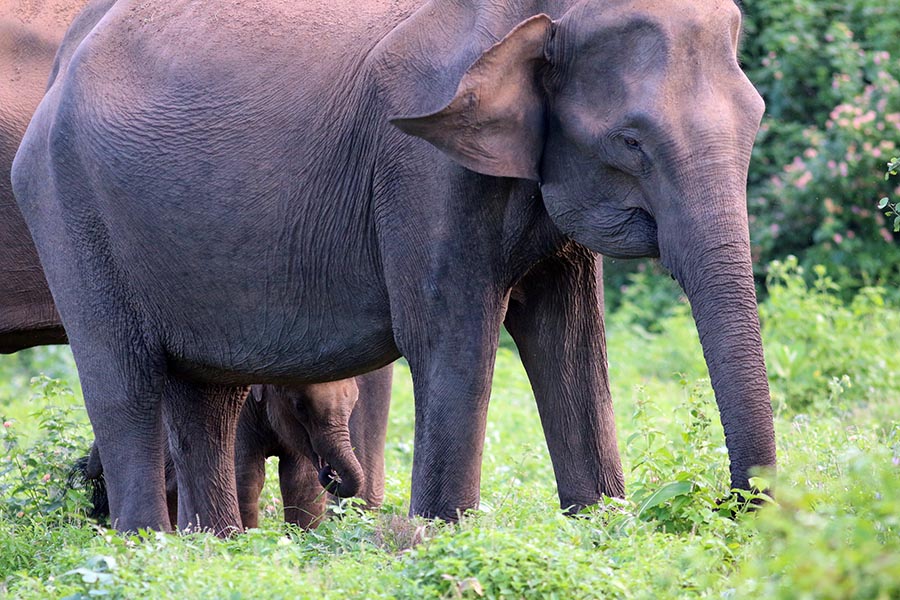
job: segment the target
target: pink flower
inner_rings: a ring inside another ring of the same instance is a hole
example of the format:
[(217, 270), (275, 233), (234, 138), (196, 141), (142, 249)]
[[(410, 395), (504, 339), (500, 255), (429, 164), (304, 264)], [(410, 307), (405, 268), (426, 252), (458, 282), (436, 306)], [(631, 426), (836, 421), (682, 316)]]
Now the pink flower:
[(796, 187), (801, 190), (805, 189), (809, 183), (813, 178), (813, 174), (809, 171), (805, 171), (795, 182)]
[(843, 240), (843, 238), (840, 233), (835, 233), (833, 237), (834, 242), (837, 244), (841, 244)]
[(885, 228), (880, 228), (879, 232), (884, 240), (889, 243), (893, 243), (893, 238), (890, 232)]
[(8, 428), (12, 427), (12, 422), (10, 421), (7, 421), (3, 422), (3, 427), (8, 429)]
[(51, 477), (52, 476), (48, 473), (42, 477), (42, 481), (45, 482), (45, 483), (50, 481)]
[(801, 170), (805, 168), (805, 163), (800, 156), (795, 156), (791, 164), (785, 166), (784, 171), (788, 173)]

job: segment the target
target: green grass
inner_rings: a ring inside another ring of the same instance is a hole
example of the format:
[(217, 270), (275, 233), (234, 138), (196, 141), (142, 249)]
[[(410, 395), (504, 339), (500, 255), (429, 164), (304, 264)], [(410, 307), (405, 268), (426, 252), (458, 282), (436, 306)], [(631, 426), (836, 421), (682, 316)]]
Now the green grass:
[[(630, 321), (627, 308), (609, 319), (609, 355), (628, 498), (598, 507), (575, 519), (559, 512), (553, 475), (529, 385), (515, 352), (503, 347), (498, 355), (484, 454), (481, 509), (454, 526), (407, 519), (412, 448), (412, 392), (408, 369), (401, 363), (396, 371), (387, 453), (387, 498), (382, 510), (368, 514), (346, 504), (315, 532), (303, 533), (280, 524), (273, 462), (263, 499), (262, 528), (225, 541), (205, 535), (125, 537), (93, 525), (83, 517), (80, 494), (61, 492), (62, 467), (88, 442), (89, 431), (79, 397), (57, 382), (39, 378), (30, 388), (21, 374), (38, 372), (15, 358), (0, 361), (0, 416), (15, 418), (0, 434), (8, 450), (0, 459), (0, 597), (21, 598), (380, 598), (900, 598), (900, 389), (885, 365), (900, 354), (900, 325), (888, 336), (882, 330), (897, 323), (897, 310), (874, 302), (849, 310), (791, 279), (795, 287), (773, 296), (764, 308), (767, 347), (800, 338), (822, 368), (772, 378), (780, 468), (774, 477), (779, 504), (731, 519), (715, 508), (727, 494), (727, 461), (722, 433), (692, 322), (683, 309), (662, 320), (655, 334)], [(64, 354), (38, 352), (29, 359), (60, 367), (69, 385), (77, 383)], [(838, 356), (827, 355), (828, 343), (841, 348)], [(807, 325), (795, 312), (812, 311)], [(884, 352), (872, 357), (873, 339)]]

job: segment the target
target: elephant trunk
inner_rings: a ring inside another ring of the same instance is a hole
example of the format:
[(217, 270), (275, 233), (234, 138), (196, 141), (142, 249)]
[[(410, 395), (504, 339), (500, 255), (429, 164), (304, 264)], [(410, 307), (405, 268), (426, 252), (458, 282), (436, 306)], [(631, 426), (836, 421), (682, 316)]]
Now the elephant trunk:
[(338, 497), (350, 497), (358, 495), (365, 485), (365, 476), (364, 471), (353, 451), (349, 431), (345, 425), (335, 429), (325, 429), (317, 431), (312, 435), (311, 441), (313, 449), (325, 464), (319, 472), (319, 481), (329, 492)]
[(690, 302), (724, 429), (730, 462), (732, 488), (749, 489), (749, 472), (752, 467), (774, 467), (776, 462), (774, 425), (762, 345), (751, 259), (745, 197), (743, 190), (726, 189), (733, 186), (713, 184), (694, 189), (695, 193), (683, 195), (685, 206), (703, 207), (697, 214), (675, 213), (659, 215), (661, 260), (680, 283)]

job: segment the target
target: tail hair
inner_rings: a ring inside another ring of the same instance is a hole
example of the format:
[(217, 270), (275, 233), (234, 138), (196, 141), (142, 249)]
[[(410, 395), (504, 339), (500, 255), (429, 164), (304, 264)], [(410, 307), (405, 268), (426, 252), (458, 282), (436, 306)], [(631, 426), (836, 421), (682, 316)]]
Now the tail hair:
[(88, 517), (102, 523), (108, 522), (110, 512), (108, 495), (102, 470), (95, 446), (89, 455), (77, 459), (70, 470), (67, 479), (68, 487), (74, 489), (86, 488), (91, 507), (88, 513)]

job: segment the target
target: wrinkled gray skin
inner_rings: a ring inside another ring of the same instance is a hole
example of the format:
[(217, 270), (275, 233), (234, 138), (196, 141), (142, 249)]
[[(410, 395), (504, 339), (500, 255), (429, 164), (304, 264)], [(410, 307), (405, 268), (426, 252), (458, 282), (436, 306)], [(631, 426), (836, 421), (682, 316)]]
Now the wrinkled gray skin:
[(56, 50), (68, 24), (86, 0), (47, 0), (39, 6), (19, 0), (0, 0), (0, 355), (39, 345), (65, 343), (65, 333), (54, 305), (30, 235), (13, 198), (9, 174), (15, 153), (33, 113), (44, 93)]
[[(160, 434), (162, 414), (180, 413), (174, 422), (226, 438), (238, 417), (226, 398), (210, 393), (209, 381), (302, 383), (349, 377), (406, 356), (414, 378), (417, 418), (410, 513), (451, 519), (477, 504), (486, 410), (500, 324), (511, 331), (530, 376), (554, 466), (561, 505), (575, 509), (624, 492), (607, 380), (595, 252), (626, 257), (658, 255), (686, 291), (692, 306), (723, 421), (734, 486), (746, 487), (751, 466), (775, 464), (774, 432), (752, 280), (745, 198), (746, 168), (764, 104), (736, 62), (741, 13), (731, 1), (400, 0), (221, 2), (120, 0), (64, 64), (33, 120), (14, 164), (13, 185), (71, 340), (100, 451), (118, 457), (107, 471), (112, 513), (120, 528), (167, 527)], [(229, 499), (228, 480), (210, 477), (191, 490), (191, 506), (202, 512), (211, 498)], [(220, 527), (240, 523), (237, 499), (203, 515)], [(175, 464), (177, 469), (217, 456), (208, 448)]]
[[(374, 372), (346, 380), (288, 388), (281, 386), (253, 386), (241, 412), (237, 430), (235, 468), (241, 521), (244, 528), (259, 527), (259, 499), (265, 479), (265, 458), (274, 456), (279, 458), (279, 479), (286, 522), (308, 529), (316, 527), (325, 515), (327, 495), (323, 486), (340, 498), (355, 495), (365, 500), (368, 507), (380, 506), (384, 496), (384, 446), (388, 405), (377, 400), (390, 396), (392, 367), (388, 366)], [(108, 502), (102, 482), (103, 466), (95, 445), (87, 459), (78, 465), (82, 476), (95, 487), (93, 518), (108, 518)], [(178, 490), (174, 466), (168, 455), (165, 466), (167, 504), (171, 522), (177, 522)], [(340, 482), (327, 479), (333, 471), (339, 474)], [(360, 442), (352, 448), (351, 438)]]
[[(364, 401), (357, 404), (349, 417), (350, 404), (337, 402), (331, 410), (325, 402), (335, 399), (337, 391), (352, 391), (352, 399), (356, 399), (356, 385), (345, 382), (311, 385), (293, 391), (267, 385), (269, 402), (246, 407), (242, 410), (237, 443), (237, 455), (255, 458), (263, 451), (281, 457), (280, 471), (288, 521), (305, 526), (325, 512), (321, 486), (312, 465), (324, 461), (340, 475), (342, 482), (332, 490), (338, 495), (358, 495), (370, 506), (380, 506), (384, 492), (384, 440), (390, 396), (391, 367), (358, 377)], [(0, 192), (0, 354), (44, 344), (66, 343), (66, 337), (45, 279), (31, 237), (12, 196), (9, 173), (15, 153), (33, 113), (47, 87), (57, 49), (69, 22), (86, 3), (82, 0), (65, 0), (25, 3), (0, 1)], [(302, 401), (306, 407), (318, 408), (318, 414), (303, 410), (304, 422), (287, 418), (280, 428), (270, 424), (262, 407), (287, 405)], [(111, 2), (94, 2), (73, 27), (81, 37), (105, 12)], [(250, 513), (257, 500), (252, 491), (259, 482), (258, 477), (249, 482), (238, 481), (242, 515)], [(178, 513), (174, 466), (168, 460), (166, 485), (170, 516)], [(92, 449), (91, 460), (83, 465), (87, 474), (97, 478), (103, 470), (97, 451)], [(236, 470), (252, 472), (248, 465), (239, 463)], [(291, 432), (304, 435), (296, 440), (287, 437)]]

